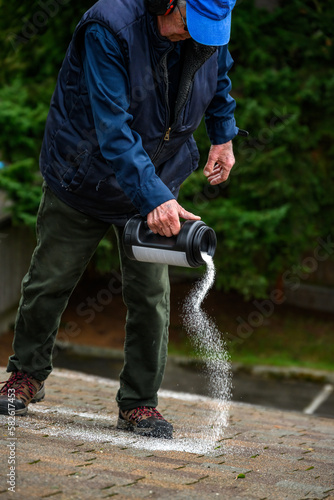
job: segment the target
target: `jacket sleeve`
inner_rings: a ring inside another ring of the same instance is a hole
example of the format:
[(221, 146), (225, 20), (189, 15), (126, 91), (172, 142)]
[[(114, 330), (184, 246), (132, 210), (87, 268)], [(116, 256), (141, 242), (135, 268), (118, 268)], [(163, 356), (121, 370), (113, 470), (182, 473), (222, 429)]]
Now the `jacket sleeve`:
[(168, 188), (155, 173), (155, 168), (143, 147), (141, 137), (131, 127), (132, 115), (127, 112), (130, 102), (130, 86), (123, 55), (117, 42), (110, 32), (98, 24), (94, 23), (88, 26), (85, 32), (84, 43), (81, 53), (85, 78), (93, 115), (94, 123), (101, 152), (124, 192), (143, 216), (147, 214), (162, 203), (175, 198)]
[(233, 139), (238, 133), (234, 116), (234, 111), (236, 106), (235, 101), (229, 94), (232, 86), (229, 78), (227, 74), (233, 64), (233, 60), (228, 50), (227, 44), (218, 49), (218, 77), (216, 93), (205, 113), (205, 122), (208, 135), (212, 144), (216, 145), (225, 143)]

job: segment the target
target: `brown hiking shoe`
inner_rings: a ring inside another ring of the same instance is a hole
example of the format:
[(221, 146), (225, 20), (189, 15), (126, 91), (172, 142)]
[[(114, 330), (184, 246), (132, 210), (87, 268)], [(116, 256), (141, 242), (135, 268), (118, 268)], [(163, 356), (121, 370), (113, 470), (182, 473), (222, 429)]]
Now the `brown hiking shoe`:
[(117, 424), (117, 429), (129, 430), (135, 433), (143, 436), (163, 438), (168, 439), (172, 439), (173, 430), (173, 426), (163, 418), (161, 414), (154, 408), (143, 406), (141, 406), (134, 409), (123, 411), (119, 409), (119, 416)]
[(44, 381), (39, 381), (33, 378), (29, 374), (19, 371), (17, 372), (13, 372), (8, 380), (0, 391), (0, 414), (13, 415), (13, 410), (17, 416), (18, 415), (22, 416), (27, 414), (28, 409), (28, 404), (38, 402), (44, 399), (45, 393)]

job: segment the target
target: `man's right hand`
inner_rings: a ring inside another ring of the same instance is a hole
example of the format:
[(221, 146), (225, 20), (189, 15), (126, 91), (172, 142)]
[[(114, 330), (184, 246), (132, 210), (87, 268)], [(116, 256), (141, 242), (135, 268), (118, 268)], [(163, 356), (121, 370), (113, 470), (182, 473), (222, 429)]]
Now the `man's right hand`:
[(173, 235), (177, 235), (179, 232), (181, 227), (179, 217), (190, 220), (200, 220), (201, 218), (189, 212), (182, 208), (174, 198), (157, 207), (147, 215), (147, 224), (153, 233), (169, 237)]

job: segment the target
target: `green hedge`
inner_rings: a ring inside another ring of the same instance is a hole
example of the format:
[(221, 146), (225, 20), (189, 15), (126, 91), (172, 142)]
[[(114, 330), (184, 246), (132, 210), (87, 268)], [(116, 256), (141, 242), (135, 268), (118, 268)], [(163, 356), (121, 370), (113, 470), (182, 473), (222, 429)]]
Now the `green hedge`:
[[(248, 141), (239, 137), (234, 140), (236, 164), (229, 180), (221, 189), (209, 189), (200, 171), (184, 184), (181, 194), (182, 201), (216, 229), (219, 243), (215, 260), (218, 269), (217, 285), (225, 290), (236, 289), (247, 297), (253, 296), (262, 297), (275, 284), (281, 273), (300, 262), (303, 253), (316, 248), (318, 236), (326, 237), (332, 231), (334, 207), (334, 175), (332, 166), (334, 154), (334, 95), (333, 42), (334, 4), (323, 1), (283, 1), (280, 8), (271, 13), (254, 7), (252, 2), (245, 0), (234, 9), (230, 50), (236, 64), (230, 73), (233, 84), (232, 94), (237, 102), (236, 116), (238, 125), (251, 133)], [(207, 156), (208, 143), (203, 124), (196, 136), (201, 149), (202, 167)], [(194, 196), (200, 189), (202, 194)]]
[[(225, 290), (235, 289), (247, 297), (264, 296), (282, 272), (299, 262), (302, 254), (315, 247), (318, 236), (326, 237), (331, 231), (334, 206), (333, 171), (333, 146), (334, 84), (332, 27), (334, 23), (334, 4), (326, 0), (282, 1), (280, 7), (273, 12), (256, 9), (251, 0), (238, 2), (234, 11), (230, 50), (236, 63), (230, 74), (233, 84), (233, 95), (237, 101), (237, 125), (250, 131), (249, 139), (236, 138), (234, 144), (236, 163), (228, 182), (218, 188), (209, 186), (200, 169), (185, 182), (181, 189), (180, 201), (189, 209), (201, 215), (203, 220), (216, 230), (219, 242), (215, 259), (217, 270), (217, 286)], [(5, 2), (0, 20), (0, 55), (3, 62), (0, 78), (0, 159), (11, 165), (0, 171), (0, 187), (5, 188), (14, 201), (13, 214), (16, 221), (33, 225), (40, 194), (41, 177), (38, 173), (38, 158), (46, 115), (57, 75), (74, 28), (81, 15), (94, 2), (61, 1), (51, 0), (43, 2), (20, 2), (20, 6)], [(196, 135), (201, 154), (201, 167), (205, 165), (209, 143), (202, 123)], [(105, 244), (95, 264), (106, 271), (110, 246)], [(49, 5), (49, 16), (43, 16), (42, 5)]]

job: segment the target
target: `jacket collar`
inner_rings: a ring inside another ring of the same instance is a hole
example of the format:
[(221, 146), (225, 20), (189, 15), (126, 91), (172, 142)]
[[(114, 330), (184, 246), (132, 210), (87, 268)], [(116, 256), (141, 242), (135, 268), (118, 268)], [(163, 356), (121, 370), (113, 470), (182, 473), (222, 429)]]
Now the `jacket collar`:
[(165, 37), (163, 37), (160, 33), (158, 29), (157, 20), (157, 16), (153, 15), (152, 15), (147, 12), (146, 14), (147, 20), (147, 24), (148, 28), (151, 38), (152, 43), (157, 50), (165, 51), (173, 47), (173, 42), (172, 42)]

